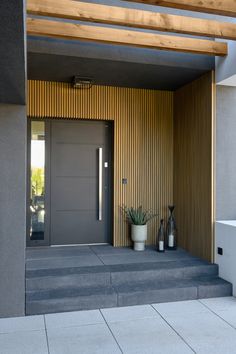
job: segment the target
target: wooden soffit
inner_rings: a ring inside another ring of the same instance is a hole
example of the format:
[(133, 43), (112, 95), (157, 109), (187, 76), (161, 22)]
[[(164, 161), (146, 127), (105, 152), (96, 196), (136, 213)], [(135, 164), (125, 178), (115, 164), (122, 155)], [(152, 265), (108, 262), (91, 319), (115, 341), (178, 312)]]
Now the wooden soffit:
[(146, 48), (166, 50), (170, 50), (180, 52), (186, 52), (190, 53), (223, 56), (227, 55), (227, 44), (225, 43), (212, 41), (165, 35), (127, 30), (96, 26), (90, 26), (73, 23), (46, 20), (42, 19), (28, 18), (27, 23), (27, 34), (34, 36), (51, 37), (65, 39), (91, 41), (95, 42), (133, 46), (142, 48)]
[[(27, 7), (28, 18), (27, 21), (27, 33), (33, 36), (52, 37), (57, 38), (89, 41), (113, 44), (182, 52), (218, 56), (225, 56), (228, 52), (227, 43), (210, 40), (209, 38), (221, 38), (236, 40), (236, 25), (232, 23), (159, 13), (148, 11), (81, 2), (82, 1), (64, 0), (28, 0)], [(190, 36), (186, 37), (166, 34), (161, 34), (155, 31), (178, 33)], [(139, 2), (152, 3), (160, 6), (159, 1), (140, 1)], [(132, 29), (114, 28), (114, 26), (121, 26), (132, 27)], [(209, 37), (206, 39), (199, 39), (190, 37), (192, 35), (203, 37)], [(89, 26), (80, 22), (90, 22)], [(57, 20), (48, 19), (48, 17), (53, 18), (57, 18)], [(29, 17), (36, 14), (37, 18)], [(167, 3), (172, 3), (168, 2), (162, 1), (163, 5)], [(103, 26), (105, 25), (113, 25), (113, 27)], [(173, 2), (174, 3), (182, 2), (177, 0)], [(95, 27), (94, 23), (101, 24)], [(194, 2), (190, 0), (188, 3)], [(153, 32), (145, 30), (152, 30)]]
[(137, 28), (193, 35), (207, 37), (230, 39), (236, 39), (236, 24), (211, 20), (195, 18), (148, 11), (96, 4), (80, 2), (81, 1), (63, 0), (28, 0), (27, 11), (29, 15), (46, 16), (74, 20), (112, 25), (118, 25)]
[(195, 11), (199, 12), (215, 14), (225, 16), (236, 17), (236, 0), (171, 0), (173, 1), (167, 0), (123, 0), (123, 1), (143, 3), (145, 4), (154, 5), (173, 8), (184, 10)]

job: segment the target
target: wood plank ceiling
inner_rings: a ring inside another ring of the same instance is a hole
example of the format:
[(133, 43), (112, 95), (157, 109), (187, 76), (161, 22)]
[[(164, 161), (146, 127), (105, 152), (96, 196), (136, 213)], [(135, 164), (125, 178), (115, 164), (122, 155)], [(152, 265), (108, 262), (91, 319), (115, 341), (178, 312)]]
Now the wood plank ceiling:
[(161, 6), (179, 9), (193, 11), (202, 12), (221, 15), (225, 16), (236, 17), (236, 4), (235, 0), (171, 0), (124, 0), (126, 1), (133, 2), (146, 3), (145, 4)]
[[(236, 24), (225, 22), (159, 13), (155, 12), (132, 9), (68, 0), (28, 0), (27, 5), (27, 11), (28, 15), (27, 24), (27, 31), (28, 35), (98, 42), (147, 48), (193, 53), (204, 54), (216, 56), (225, 56), (228, 52), (227, 43), (223, 42), (216, 42), (214, 38), (220, 38), (236, 40)], [(135, 1), (162, 6), (228, 15), (230, 9), (236, 13), (236, 5), (233, 0), (219, 1), (204, 0), (206, 1), (190, 0), (186, 1), (182, 0), (168, 1), (144, 1), (139, 0)], [(186, 37), (167, 34), (161, 34), (158, 32), (147, 32), (147, 30), (184, 34), (190, 36)], [(95, 23), (99, 23), (99, 26), (81, 24), (81, 22), (71, 22), (71, 20)], [(213, 40), (191, 38), (192, 35), (213, 38)], [(106, 25), (132, 27), (132, 29), (116, 28)], [(57, 20), (48, 19), (44, 17), (50, 17), (57, 18)], [(31, 16), (37, 14), (37, 18)], [(63, 21), (58, 21), (58, 19), (63, 19)]]

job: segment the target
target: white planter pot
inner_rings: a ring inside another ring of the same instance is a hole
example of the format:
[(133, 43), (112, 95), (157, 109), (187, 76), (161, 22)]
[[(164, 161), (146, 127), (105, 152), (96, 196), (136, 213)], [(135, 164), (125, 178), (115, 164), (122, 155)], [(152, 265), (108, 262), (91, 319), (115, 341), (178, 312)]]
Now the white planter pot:
[(131, 238), (134, 243), (134, 250), (137, 251), (144, 251), (145, 247), (145, 242), (147, 239), (147, 225), (133, 225), (132, 223), (131, 228)]

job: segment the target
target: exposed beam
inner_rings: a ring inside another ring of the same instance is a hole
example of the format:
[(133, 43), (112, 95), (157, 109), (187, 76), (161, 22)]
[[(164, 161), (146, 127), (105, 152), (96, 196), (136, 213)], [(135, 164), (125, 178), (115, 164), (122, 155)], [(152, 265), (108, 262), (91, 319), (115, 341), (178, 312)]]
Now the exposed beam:
[(133, 9), (96, 4), (86, 3), (78, 1), (66, 0), (28, 0), (27, 5), (27, 10), (28, 14), (77, 20), (114, 25), (118, 25), (169, 32), (179, 33), (217, 38), (232, 39), (236, 39), (236, 24), (203, 19), (152, 12)]
[(98, 26), (90, 26), (73, 23), (55, 21), (33, 18), (27, 18), (27, 31), (28, 35), (50, 37), (65, 39), (80, 40), (97, 42), (113, 44), (133, 46), (137, 47), (164, 50), (202, 54), (221, 56), (226, 56), (228, 51), (226, 43), (207, 40), (201, 40), (183, 37), (165, 35), (129, 30), (118, 29)]
[(236, 17), (236, 0), (124, 0), (122, 1), (137, 2), (152, 5), (154, 5), (179, 9), (193, 11), (202, 12), (221, 15), (225, 16)]

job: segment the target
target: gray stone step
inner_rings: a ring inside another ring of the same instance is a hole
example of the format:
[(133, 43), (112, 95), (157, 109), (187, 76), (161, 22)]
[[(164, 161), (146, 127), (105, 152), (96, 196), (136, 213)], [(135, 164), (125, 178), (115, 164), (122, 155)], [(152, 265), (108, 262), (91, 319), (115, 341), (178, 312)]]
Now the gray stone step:
[(110, 286), (111, 282), (111, 276), (109, 272), (93, 272), (95, 273), (88, 272), (90, 273), (76, 274), (60, 275), (35, 277), (26, 279), (26, 287), (27, 291), (37, 291), (51, 289), (58, 289), (70, 287), (82, 287)]
[(109, 287), (99, 287), (101, 288), (73, 289), (69, 289), (69, 291), (60, 293), (59, 294), (57, 290), (57, 296), (53, 298), (53, 294), (47, 294), (46, 298), (39, 299), (40, 295), (35, 297), (28, 294), (26, 301), (26, 315), (34, 315), (41, 314), (74, 311), (95, 309), (102, 308), (108, 308), (117, 306), (117, 294), (113, 288)]
[(190, 279), (201, 276), (218, 276), (218, 266), (215, 264), (210, 264), (210, 263), (198, 260), (186, 260), (184, 261), (163, 262), (157, 263), (147, 263), (132, 265), (128, 267), (123, 265), (115, 269), (111, 269), (111, 284), (115, 286), (135, 282), (142, 282), (153, 281), (155, 282), (172, 280), (176, 279), (180, 280), (185, 279)]
[(52, 269), (27, 270), (26, 275), (26, 291), (58, 289), (69, 287), (88, 287), (107, 286), (112, 285), (116, 286), (132, 282), (155, 281), (159, 281), (163, 280), (195, 278), (196, 277), (210, 275), (214, 276), (218, 275), (218, 266), (210, 263), (198, 260), (183, 260), (183, 261), (139, 263), (118, 265), (106, 266), (76, 267)]
[(228, 282), (218, 277), (213, 277), (200, 277), (195, 279), (177, 280), (167, 282), (163, 281), (158, 283), (142, 284), (138, 283), (119, 286), (115, 288), (118, 295), (118, 306), (127, 306), (141, 304), (157, 303), (190, 300), (205, 298), (231, 296), (232, 294), (232, 285)]
[(201, 298), (228, 296), (232, 295), (232, 285), (218, 277), (210, 276), (206, 277), (200, 277), (193, 279), (175, 280), (152, 282), (132, 282), (128, 284), (123, 284), (116, 286), (110, 286), (94, 288), (90, 287), (86, 288), (70, 288), (55, 290), (33, 291), (27, 292), (26, 299), (26, 311), (27, 315), (34, 314), (50, 313), (57, 312), (93, 309), (111, 307), (167, 302), (183, 300), (191, 300)]

